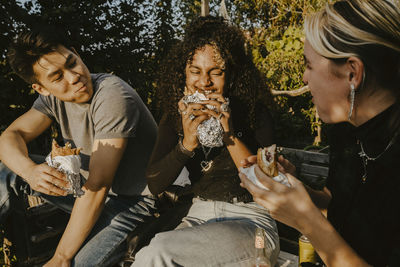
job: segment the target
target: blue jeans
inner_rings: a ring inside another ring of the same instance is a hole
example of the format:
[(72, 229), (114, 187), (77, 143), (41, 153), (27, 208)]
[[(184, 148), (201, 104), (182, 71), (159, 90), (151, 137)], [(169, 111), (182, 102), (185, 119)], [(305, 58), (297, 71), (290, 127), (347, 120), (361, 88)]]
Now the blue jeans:
[[(90, 234), (74, 258), (71, 264), (73, 266), (111, 266), (120, 260), (126, 251), (126, 239), (129, 233), (133, 231), (139, 224), (144, 223), (153, 216), (155, 209), (155, 199), (145, 196), (122, 197), (116, 196), (108, 196), (102, 213), (96, 223)], [(8, 213), (14, 206), (19, 197), (26, 193), (35, 195), (39, 195), (47, 201), (68, 212), (71, 212), (74, 202), (74, 198), (70, 195), (63, 197), (50, 196), (36, 192), (30, 190), (29, 185), (18, 176), (7, 168), (4, 164), (0, 163), (0, 223), (4, 222)], [(35, 156), (34, 161), (41, 162)], [(44, 158), (42, 157), (42, 163)]]
[(202, 200), (195, 198), (192, 206), (180, 225), (175, 230), (156, 234), (148, 246), (140, 250), (136, 255), (133, 267), (184, 266), (192, 267), (201, 266), (252, 266), (255, 255), (254, 240), (256, 226), (265, 229), (267, 238), (265, 246), (266, 254), (270, 260), (271, 266), (275, 266), (279, 251), (279, 240), (275, 221), (271, 217), (266, 210), (254, 202), (248, 203), (243, 202), (232, 204), (226, 202)]

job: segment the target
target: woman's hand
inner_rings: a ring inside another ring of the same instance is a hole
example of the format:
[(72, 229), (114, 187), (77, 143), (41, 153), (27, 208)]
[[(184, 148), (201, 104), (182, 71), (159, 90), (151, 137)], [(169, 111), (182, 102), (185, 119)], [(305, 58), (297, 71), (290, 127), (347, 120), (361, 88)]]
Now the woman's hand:
[(254, 184), (243, 174), (239, 173), (242, 182), (241, 186), (247, 189), (253, 196), (254, 201), (266, 208), (270, 213), (273, 218), (294, 228), (303, 233), (309, 231), (309, 225), (308, 220), (321, 212), (312, 202), (307, 192), (302, 183), (289, 173), (285, 173), (289, 180), (291, 187), (288, 187), (275, 181), (270, 177), (263, 173), (261, 169), (257, 166), (255, 166), (255, 173), (260, 182), (266, 186), (269, 190), (262, 189)]
[(219, 120), (223, 128), (224, 132), (224, 141), (226, 142), (233, 134), (234, 133), (231, 119), (231, 110), (229, 107), (229, 102), (227, 102), (225, 98), (220, 94), (213, 93), (215, 94), (208, 94), (207, 97), (210, 100), (205, 100), (201, 102), (202, 104), (207, 105), (211, 105), (215, 107), (216, 107), (216, 111), (212, 111), (210, 114)]
[(193, 151), (199, 144), (197, 136), (197, 129), (199, 124), (210, 117), (211, 111), (205, 108), (204, 104), (194, 103), (185, 104), (181, 99), (178, 103), (178, 108), (181, 114), (184, 137), (182, 141), (182, 145), (189, 151)]
[(292, 176), (296, 176), (296, 168), (290, 161), (286, 159), (281, 155), (278, 158), (278, 171), (282, 173), (288, 173), (292, 175)]
[[(290, 161), (286, 159), (281, 155), (278, 158), (278, 168), (279, 172), (284, 173), (289, 173), (294, 176), (296, 176), (296, 168)], [(249, 167), (252, 165), (257, 163), (257, 156), (255, 155), (253, 155), (249, 157), (243, 160), (242, 159), (241, 165), (244, 167)]]

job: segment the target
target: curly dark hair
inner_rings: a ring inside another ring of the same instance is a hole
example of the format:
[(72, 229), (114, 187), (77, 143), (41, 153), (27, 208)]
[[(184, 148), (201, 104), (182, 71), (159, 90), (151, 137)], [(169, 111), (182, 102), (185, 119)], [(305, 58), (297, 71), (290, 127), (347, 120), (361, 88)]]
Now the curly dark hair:
[(255, 110), (256, 102), (260, 92), (266, 92), (265, 88), (265, 84), (260, 73), (252, 61), (251, 55), (246, 53), (245, 38), (241, 30), (234, 26), (228, 23), (223, 18), (217, 17), (207, 16), (197, 18), (187, 27), (183, 40), (180, 41), (172, 48), (160, 67), (160, 74), (157, 84), (157, 97), (162, 110), (166, 113), (177, 123), (176, 128), (179, 132), (180, 126), (180, 115), (177, 109), (179, 100), (183, 97), (185, 85), (185, 68), (188, 62), (191, 62), (196, 51), (202, 48), (206, 45), (211, 45), (217, 48), (225, 64), (226, 79), (224, 91), (224, 96), (230, 99), (230, 105), (233, 113), (238, 112), (244, 112), (247, 116), (247, 120), (251, 128), (255, 128)]

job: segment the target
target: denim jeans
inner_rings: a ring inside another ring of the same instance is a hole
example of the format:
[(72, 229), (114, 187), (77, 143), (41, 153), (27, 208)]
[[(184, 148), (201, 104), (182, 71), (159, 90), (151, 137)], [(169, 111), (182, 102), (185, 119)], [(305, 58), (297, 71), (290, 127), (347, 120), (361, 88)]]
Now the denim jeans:
[(279, 240), (275, 221), (271, 217), (266, 210), (254, 202), (248, 203), (231, 203), (216, 201), (208, 201), (195, 198), (187, 215), (175, 230), (156, 234), (148, 246), (143, 248), (136, 254), (136, 258), (132, 266), (137, 267), (186, 266), (190, 267), (201, 266), (252, 266), (255, 255), (254, 240), (256, 226), (265, 229), (266, 233), (265, 252), (271, 262), (271, 266), (275, 266), (279, 251)]
[[(155, 201), (152, 197), (144, 196), (123, 197), (117, 196), (108, 196), (106, 200), (104, 208), (100, 216), (90, 234), (72, 261), (71, 266), (111, 266), (120, 260), (126, 251), (126, 239), (129, 233), (133, 231), (139, 224), (144, 223), (153, 216), (155, 209)], [(63, 197), (50, 196), (36, 192), (30, 190), (29, 185), (18, 176), (7, 168), (4, 164), (0, 163), (0, 223), (4, 222), (9, 211), (14, 208), (19, 197), (26, 193), (31, 193), (34, 195), (39, 195), (47, 201), (68, 212), (71, 212), (74, 202), (74, 198), (70, 195)], [(33, 160), (39, 163), (38, 157)]]

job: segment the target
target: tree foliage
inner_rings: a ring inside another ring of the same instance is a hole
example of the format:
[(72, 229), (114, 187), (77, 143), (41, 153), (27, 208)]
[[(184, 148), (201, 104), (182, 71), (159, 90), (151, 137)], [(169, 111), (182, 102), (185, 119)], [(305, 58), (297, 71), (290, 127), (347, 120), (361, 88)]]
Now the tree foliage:
[[(135, 88), (158, 119), (160, 110), (154, 105), (155, 80), (159, 63), (169, 49), (181, 36), (185, 25), (200, 14), (201, 0), (95, 0), (89, 1), (67, 0), (31, 0), (23, 1), (11, 0), (0, 3), (0, 47), (0, 82), (1, 86), (0, 97), (0, 131), (29, 108), (36, 97), (32, 89), (12, 72), (6, 61), (5, 55), (12, 37), (24, 27), (32, 27), (36, 24), (44, 22), (55, 26), (70, 36), (73, 44), (92, 72), (111, 72), (125, 80)], [(255, 64), (267, 77), (266, 89), (293, 90), (302, 86), (303, 58), (303, 32), (301, 27), (304, 14), (320, 8), (328, 0), (301, 0), (297, 1), (283, 0), (225, 0), (232, 23), (241, 26), (248, 38), (248, 50), (252, 52)], [(278, 96), (274, 98), (276, 105), (271, 108), (276, 121), (278, 143), (282, 145), (302, 145), (312, 143), (315, 111), (308, 95), (293, 98)], [(210, 0), (210, 14), (218, 15), (220, 0)], [(295, 131), (297, 138), (292, 138)]]

